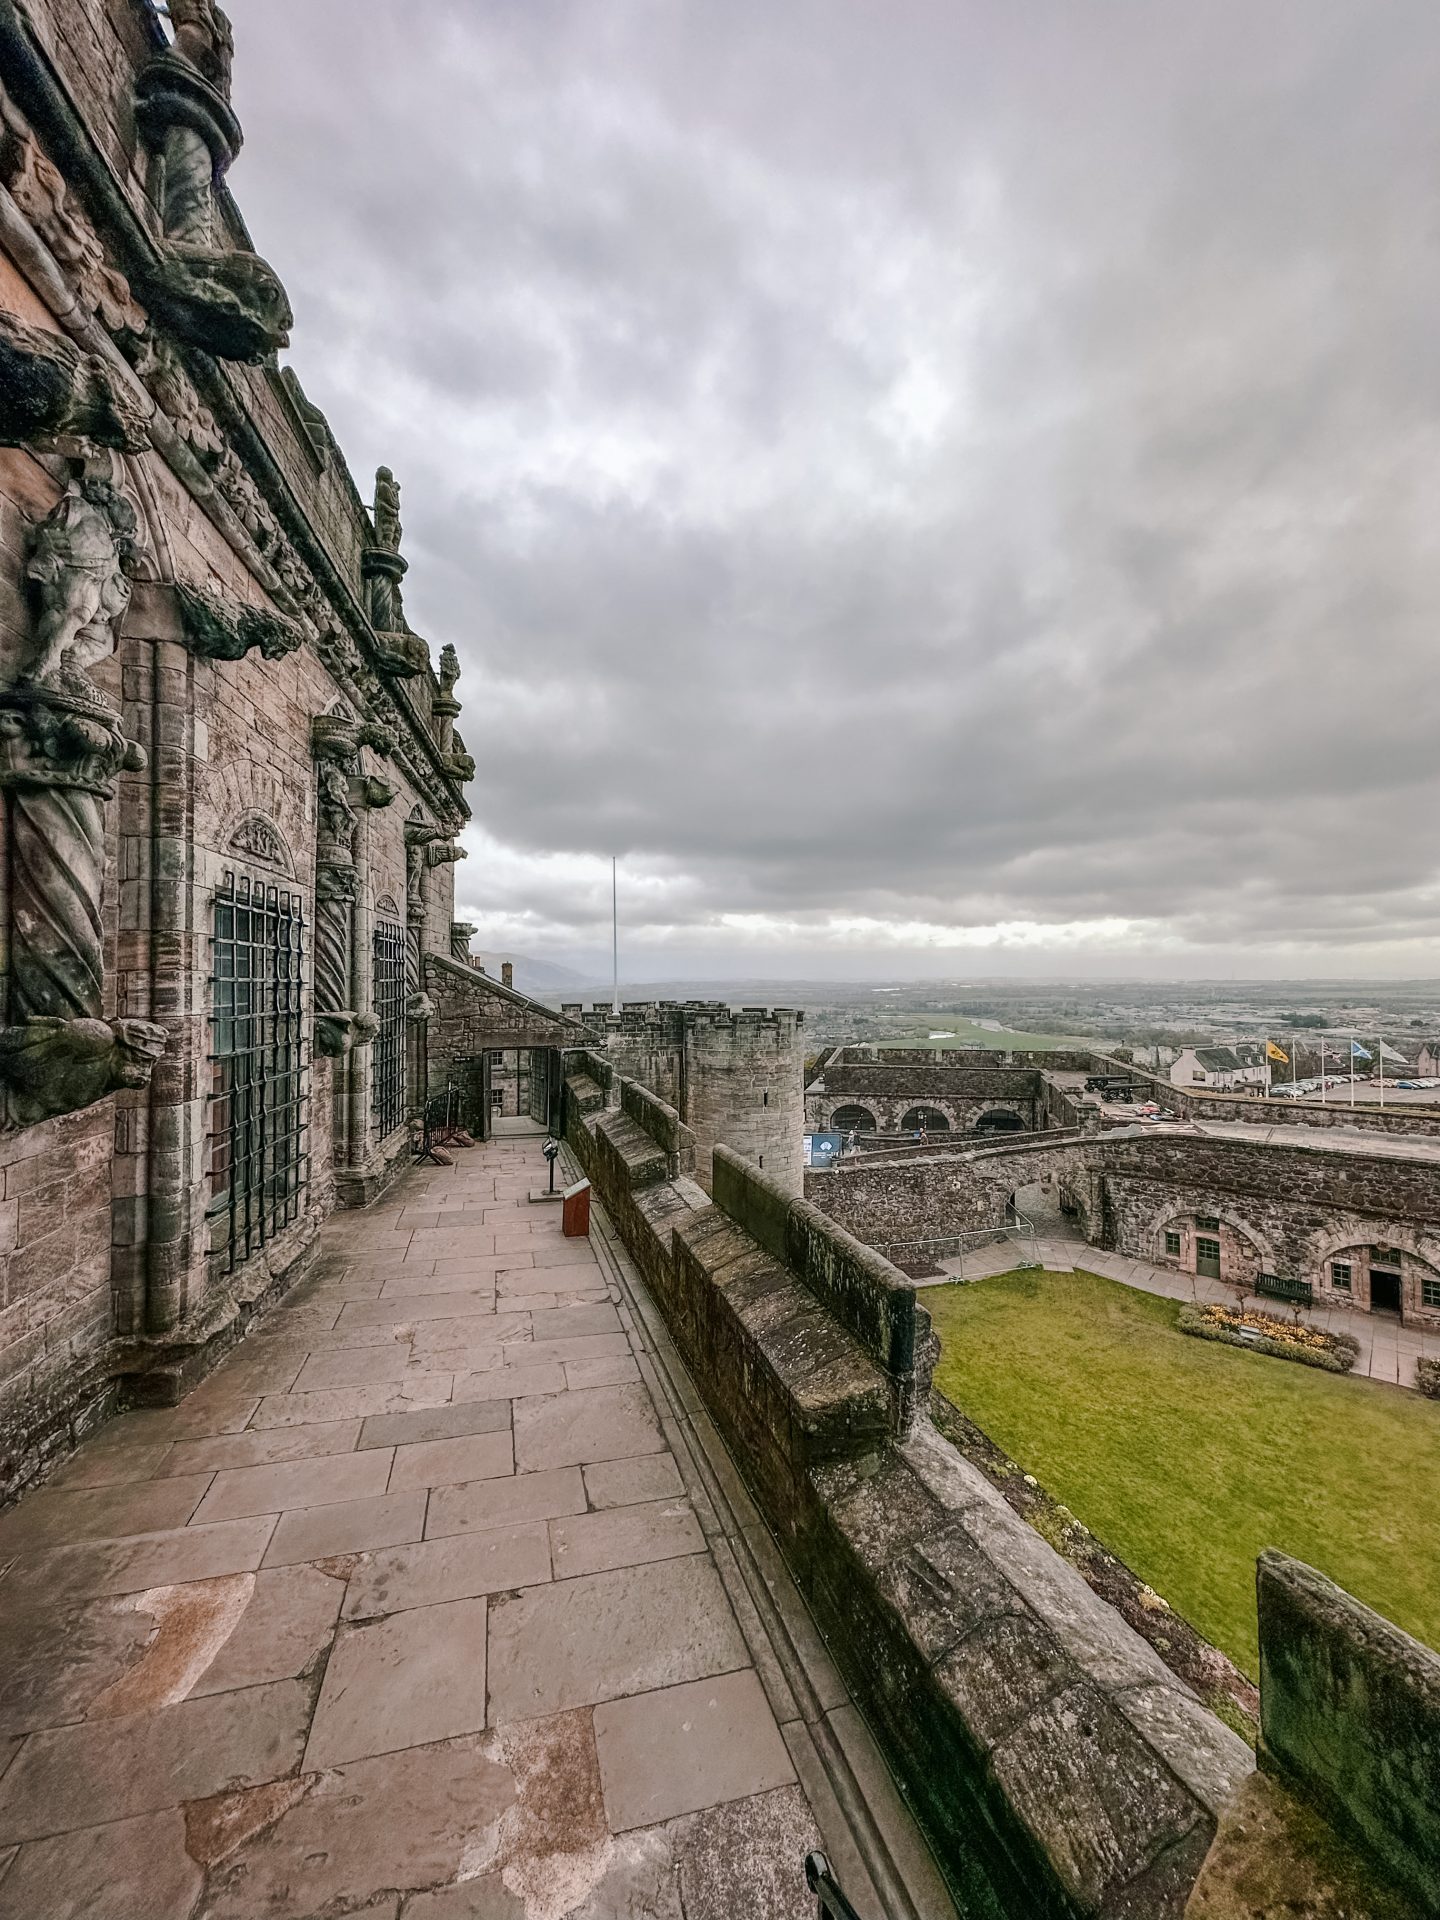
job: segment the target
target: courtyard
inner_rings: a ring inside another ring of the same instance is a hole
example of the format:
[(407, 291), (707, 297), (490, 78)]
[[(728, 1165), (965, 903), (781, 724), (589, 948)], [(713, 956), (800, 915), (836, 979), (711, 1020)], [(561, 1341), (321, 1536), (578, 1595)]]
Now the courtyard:
[(1016, 1271), (964, 1286), (930, 1288), (925, 1297), (943, 1344), (936, 1386), (1178, 1611), (1253, 1677), (1258, 1670), (1253, 1568), (1258, 1551), (1273, 1545), (1308, 1562), (1432, 1647), (1440, 1643), (1440, 1592), (1432, 1573), (1440, 1557), (1440, 1405), (1369, 1379), (1344, 1377), (1185, 1336), (1177, 1328), (1179, 1304), (1089, 1272)]

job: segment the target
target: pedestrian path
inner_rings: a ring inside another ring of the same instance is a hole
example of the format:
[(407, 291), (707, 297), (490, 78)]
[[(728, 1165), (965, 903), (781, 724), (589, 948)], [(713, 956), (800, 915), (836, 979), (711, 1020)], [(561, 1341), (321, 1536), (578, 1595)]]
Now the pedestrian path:
[[(1354, 1336), (1361, 1347), (1352, 1373), (1414, 1390), (1417, 1360), (1424, 1355), (1440, 1358), (1440, 1331), (1403, 1324), (1397, 1316), (1374, 1314), (1321, 1304), (1299, 1309), (1300, 1318), (1310, 1325)], [(1197, 1304), (1236, 1305), (1236, 1290), (1220, 1281), (1161, 1266), (1089, 1245), (1077, 1236), (1040, 1233), (1033, 1245), (1044, 1269), (1067, 1273), (1078, 1268), (1108, 1277), (1150, 1293)], [(963, 1275), (967, 1282), (1013, 1270), (1019, 1258), (1029, 1256), (1030, 1242), (1018, 1249), (1014, 1242), (1006, 1241), (964, 1253)], [(1250, 1296), (1248, 1303), (1287, 1319), (1295, 1312), (1288, 1304)], [(937, 1263), (947, 1271), (943, 1280), (919, 1281), (919, 1285), (943, 1284), (956, 1277), (962, 1262), (943, 1259)]]
[(0, 1522), (0, 1920), (310, 1920), (360, 1912), (378, 1920), (810, 1920), (802, 1858), (823, 1842), (864, 1914), (949, 1914), (934, 1868), (696, 1400), (612, 1243), (564, 1240), (557, 1208), (527, 1199), (545, 1180), (539, 1140), (502, 1139), (457, 1154), (455, 1167), (414, 1169), (381, 1208), (331, 1220), (313, 1272), (181, 1407), (121, 1416)]

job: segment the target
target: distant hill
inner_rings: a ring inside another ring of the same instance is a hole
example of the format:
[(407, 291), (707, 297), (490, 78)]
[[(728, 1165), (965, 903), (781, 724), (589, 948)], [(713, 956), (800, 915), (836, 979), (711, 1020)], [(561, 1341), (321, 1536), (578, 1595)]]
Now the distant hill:
[(502, 963), (509, 962), (514, 966), (514, 985), (517, 991), (539, 998), (587, 985), (585, 976), (568, 968), (518, 953), (490, 951), (472, 948), (472, 962), (484, 968), (486, 973), (495, 978), (500, 977)]

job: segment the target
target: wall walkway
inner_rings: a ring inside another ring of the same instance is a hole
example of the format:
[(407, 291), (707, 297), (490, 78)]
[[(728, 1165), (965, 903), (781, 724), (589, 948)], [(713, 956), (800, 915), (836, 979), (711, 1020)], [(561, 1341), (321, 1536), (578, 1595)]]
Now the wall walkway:
[(0, 1711), (0, 1912), (22, 1915), (102, 1913), (110, 1920), (252, 1920), (364, 1909), (374, 1920), (641, 1914), (668, 1920), (799, 1920), (813, 1911), (801, 1874), (805, 1849), (822, 1841), (866, 1912), (930, 1918), (949, 1903), (812, 1628), (801, 1662), (773, 1549), (758, 1605), (736, 1557), (756, 1554), (674, 1418), (609, 1258), (560, 1234), (559, 1209), (526, 1201), (545, 1176), (538, 1142), (495, 1142), (406, 1176), (383, 1208), (329, 1222), (314, 1272), (181, 1407), (118, 1418), (0, 1521), (0, 1611), (6, 1679)]

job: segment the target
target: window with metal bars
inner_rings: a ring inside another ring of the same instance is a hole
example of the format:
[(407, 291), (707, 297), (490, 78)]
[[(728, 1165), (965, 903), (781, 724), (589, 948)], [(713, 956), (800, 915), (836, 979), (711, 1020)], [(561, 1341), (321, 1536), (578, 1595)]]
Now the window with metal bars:
[(400, 923), (378, 919), (375, 925), (373, 955), (373, 1011), (380, 1024), (373, 1045), (373, 1103), (379, 1135), (385, 1137), (401, 1124), (405, 1116), (405, 935)]
[(303, 907), (300, 895), (265, 878), (226, 871), (213, 901), (210, 1028), (209, 1203), (212, 1251), (224, 1253), (229, 1271), (243, 1263), (299, 1216), (308, 1178), (308, 1056), (302, 1018)]

